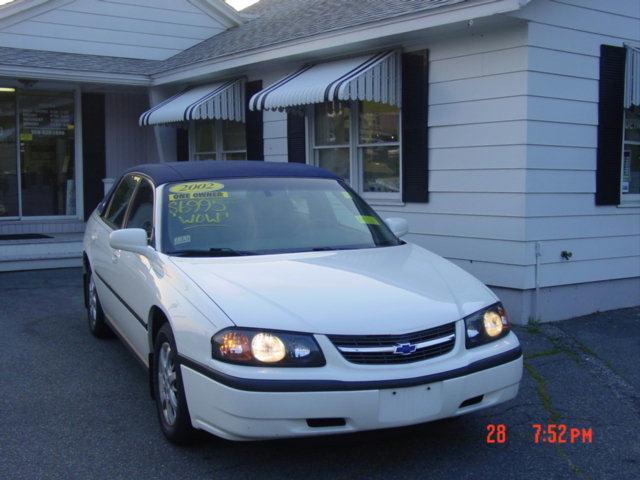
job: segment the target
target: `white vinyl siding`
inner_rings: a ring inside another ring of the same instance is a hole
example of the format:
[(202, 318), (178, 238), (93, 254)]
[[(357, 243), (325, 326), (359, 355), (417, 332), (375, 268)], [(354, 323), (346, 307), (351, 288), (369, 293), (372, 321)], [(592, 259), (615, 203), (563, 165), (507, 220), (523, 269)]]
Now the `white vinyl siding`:
[[(535, 260), (535, 243), (540, 242), (540, 282), (542, 287), (636, 277), (640, 276), (640, 207), (596, 206), (594, 201), (597, 145), (599, 58), (601, 44), (621, 46), (625, 42), (640, 43), (640, 3), (634, 0), (610, 2), (594, 0), (537, 0), (526, 7), (516, 16), (528, 20), (527, 127), (526, 213), (525, 232), (528, 259)], [(559, 254), (566, 249), (573, 254), (569, 261), (563, 260)]]
[(424, 204), (411, 203), (401, 206), (378, 204), (375, 209), (384, 217), (399, 216), (406, 218), (411, 226), (408, 239), (451, 260), (490, 285), (514, 288), (528, 288), (528, 279), (534, 276), (527, 257), (525, 237), (525, 209), (527, 140), (526, 25), (477, 33), (471, 32), (419, 46), (429, 50), (429, 202)]
[(155, 0), (151, 1), (135, 0), (124, 1), (106, 0), (74, 0), (67, 2), (58, 2), (58, 6), (23, 20), (0, 23), (0, 44), (8, 47), (110, 56), (122, 56), (125, 50), (127, 57), (134, 58), (160, 60), (168, 58), (224, 30), (222, 24), (186, 0)]
[[(614, 5), (575, 0), (558, 2), (537, 0), (523, 10), (521, 17), (539, 17), (539, 21), (483, 30), (472, 28), (447, 38), (439, 37), (424, 43), (407, 45), (406, 51), (429, 48), (429, 203), (397, 205), (374, 202), (375, 209), (384, 217), (402, 216), (410, 223), (409, 240), (445, 256), (491, 286), (520, 289), (535, 289), (536, 242), (541, 246), (540, 286), (544, 287), (640, 276), (640, 208), (599, 207), (594, 204), (598, 107), (599, 48), (602, 43), (619, 45), (640, 35), (637, 28), (640, 6), (637, 2), (621, 2)], [(286, 113), (264, 112), (265, 159), (279, 161), (287, 160)], [(588, 16), (606, 15), (596, 10), (608, 8), (622, 13), (591, 30), (585, 28)], [(291, 66), (272, 73), (263, 80), (265, 87), (297, 67)], [(560, 254), (564, 250), (574, 253), (570, 261), (562, 260)], [(592, 11), (568, 3), (591, 5)]]
[(151, 128), (142, 128), (138, 126), (138, 118), (141, 112), (149, 108), (149, 98), (147, 94), (125, 93), (105, 93), (105, 136), (106, 178), (116, 178), (124, 171), (133, 166), (144, 163), (152, 163), (158, 161), (157, 149), (153, 132)]

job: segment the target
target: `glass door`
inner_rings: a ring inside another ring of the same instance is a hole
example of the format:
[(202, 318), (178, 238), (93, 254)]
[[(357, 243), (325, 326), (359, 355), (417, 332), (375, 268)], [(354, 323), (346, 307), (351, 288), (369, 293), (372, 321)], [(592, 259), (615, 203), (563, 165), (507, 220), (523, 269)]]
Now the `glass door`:
[(31, 91), (20, 93), (18, 100), (20, 148), (20, 166), (21, 180), (20, 184), (22, 216), (72, 216), (76, 214), (75, 172), (74, 151), (74, 97), (72, 93), (64, 92), (41, 92)]
[(0, 90), (0, 219), (19, 216), (19, 184), (17, 162), (16, 129), (16, 107), (15, 92), (11, 89)]

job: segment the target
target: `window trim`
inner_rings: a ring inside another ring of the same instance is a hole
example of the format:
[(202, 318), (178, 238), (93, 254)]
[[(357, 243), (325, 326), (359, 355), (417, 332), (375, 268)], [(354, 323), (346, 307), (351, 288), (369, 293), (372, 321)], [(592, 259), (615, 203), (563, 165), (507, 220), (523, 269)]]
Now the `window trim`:
[(626, 120), (627, 108), (623, 109), (622, 128), (622, 144), (620, 162), (620, 201), (619, 206), (626, 206), (630, 204), (633, 206), (640, 206), (640, 193), (624, 193), (622, 189), (624, 169), (624, 162), (625, 144), (640, 146), (640, 141), (630, 140), (626, 140)]
[[(398, 142), (372, 143), (360, 143), (360, 127), (359, 123), (360, 113), (360, 100), (348, 100), (350, 112), (349, 127), (349, 140), (348, 144), (315, 146), (315, 104), (308, 107), (305, 116), (307, 147), (307, 152), (306, 164), (318, 166), (315, 150), (339, 148), (349, 148), (350, 176), (349, 186), (367, 201), (386, 203), (402, 203), (403, 193), (403, 171), (402, 132), (403, 128), (401, 107), (398, 107)], [(364, 182), (363, 149), (369, 147), (398, 147), (399, 157), (399, 192), (364, 192), (362, 187)]]
[(196, 121), (189, 122), (188, 132), (189, 140), (189, 161), (199, 161), (196, 157), (198, 155), (214, 154), (215, 156), (214, 160), (227, 160), (227, 154), (244, 153), (246, 160), (247, 158), (246, 131), (245, 134), (245, 150), (224, 150), (223, 129), (223, 122), (229, 120), (214, 119), (216, 120), (206, 120), (213, 122), (214, 126), (215, 142), (215, 151), (210, 151), (196, 152), (195, 145), (196, 141), (195, 128)]

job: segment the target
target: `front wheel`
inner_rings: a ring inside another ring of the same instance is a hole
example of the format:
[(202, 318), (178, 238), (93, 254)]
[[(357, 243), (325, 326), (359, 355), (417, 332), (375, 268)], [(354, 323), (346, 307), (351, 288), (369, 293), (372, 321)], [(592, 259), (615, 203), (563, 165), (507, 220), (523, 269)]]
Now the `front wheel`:
[(94, 336), (98, 338), (107, 338), (111, 337), (111, 331), (106, 322), (105, 317), (98, 295), (93, 273), (89, 270), (87, 277), (85, 289), (87, 289), (87, 313), (89, 329)]
[(183, 386), (182, 378), (177, 359), (177, 351), (174, 337), (169, 324), (165, 323), (160, 329), (156, 337), (154, 345), (154, 392), (158, 415), (162, 431), (166, 438), (173, 443), (180, 444), (187, 444), (192, 442), (195, 436), (195, 430), (192, 426)]

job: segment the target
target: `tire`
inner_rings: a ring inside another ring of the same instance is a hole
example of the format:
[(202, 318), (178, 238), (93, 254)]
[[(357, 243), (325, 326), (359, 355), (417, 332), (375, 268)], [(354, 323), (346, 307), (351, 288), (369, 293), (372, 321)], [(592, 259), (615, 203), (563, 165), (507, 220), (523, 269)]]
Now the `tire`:
[(154, 395), (160, 426), (163, 433), (170, 442), (181, 445), (189, 444), (193, 442), (196, 436), (196, 431), (192, 425), (184, 391), (182, 377), (177, 358), (177, 350), (175, 340), (168, 322), (162, 325), (154, 341), (153, 374)]
[(87, 314), (89, 329), (92, 334), (97, 338), (108, 338), (112, 337), (112, 332), (106, 322), (105, 316), (99, 299), (92, 271), (90, 269), (87, 273), (85, 287), (87, 294)]

